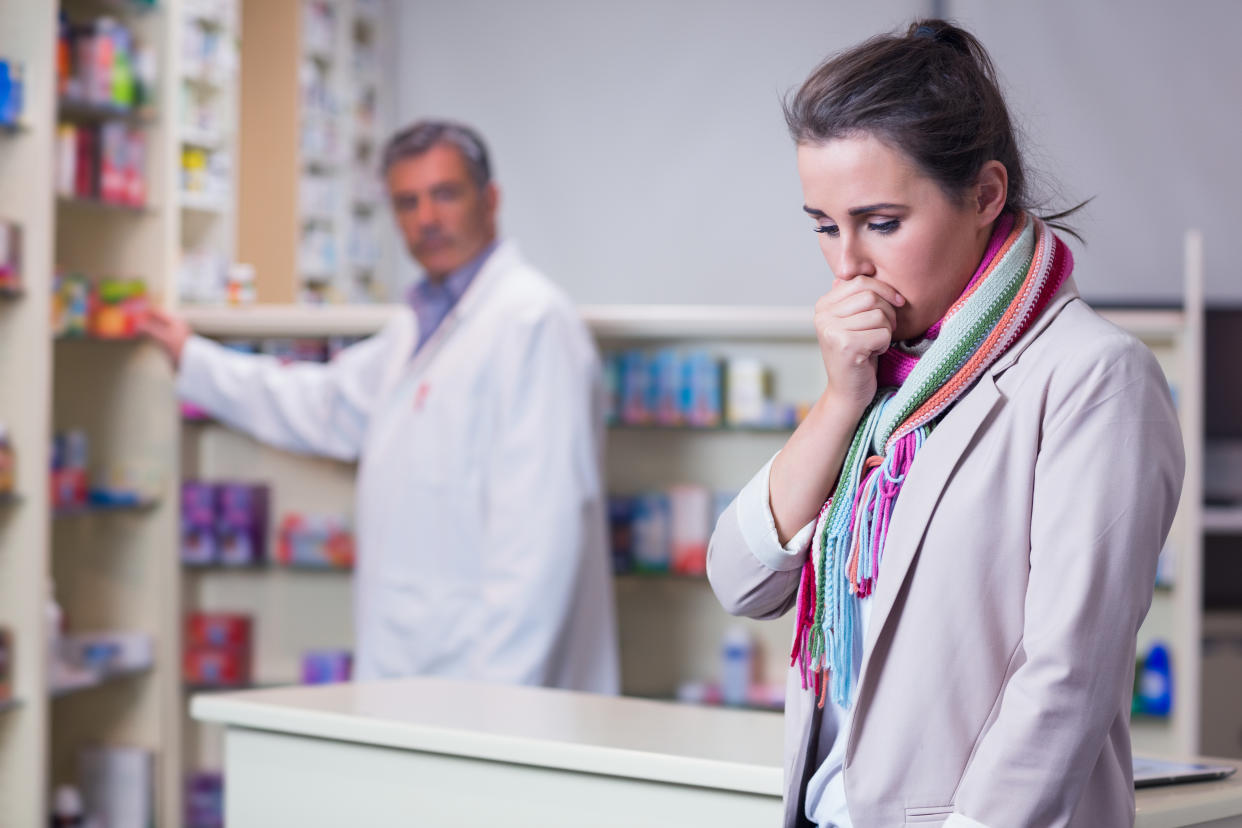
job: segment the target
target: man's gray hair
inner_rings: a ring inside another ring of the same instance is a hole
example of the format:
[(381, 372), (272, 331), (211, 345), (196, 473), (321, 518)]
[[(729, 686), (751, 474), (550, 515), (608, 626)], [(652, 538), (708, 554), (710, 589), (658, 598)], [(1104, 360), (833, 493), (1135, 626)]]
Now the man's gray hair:
[(481, 188), (491, 182), (491, 170), (487, 149), (482, 139), (475, 130), (463, 124), (449, 121), (423, 120), (411, 124), (391, 137), (383, 149), (381, 171), (385, 176), (394, 164), (406, 159), (422, 155), (438, 144), (447, 144), (456, 148), (460, 151), (477, 186)]

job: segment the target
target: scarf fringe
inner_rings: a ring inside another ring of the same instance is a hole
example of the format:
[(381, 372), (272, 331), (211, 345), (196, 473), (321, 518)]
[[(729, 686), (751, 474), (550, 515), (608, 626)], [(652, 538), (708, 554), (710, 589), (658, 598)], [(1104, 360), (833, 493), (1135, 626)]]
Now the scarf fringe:
[(881, 388), (861, 419), (850, 446), (836, 488), (816, 519), (811, 552), (801, 571), (796, 606), (796, 626), (790, 664), (799, 670), (802, 688), (813, 692), (821, 709), (828, 697), (844, 708), (852, 702), (857, 631), (857, 600), (874, 594), (896, 502), (918, 452), (944, 413), (1003, 352), (1027, 330), (1072, 270), (1072, 254), (1040, 220), (1024, 215), (998, 221), (983, 262), (960, 298), (936, 327), (940, 336), (914, 365), (883, 365), (900, 358), (894, 349), (881, 358), (881, 376), (899, 375), (901, 386)]

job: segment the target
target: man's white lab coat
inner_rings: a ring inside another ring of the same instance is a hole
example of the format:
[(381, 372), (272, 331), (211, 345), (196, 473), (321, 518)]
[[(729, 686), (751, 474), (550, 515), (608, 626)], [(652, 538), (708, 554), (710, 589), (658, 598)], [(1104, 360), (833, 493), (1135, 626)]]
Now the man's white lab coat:
[(417, 339), (414, 312), (402, 311), (379, 334), (342, 352), (329, 365), (278, 365), (274, 359), (238, 354), (201, 338), (191, 337), (183, 351), (178, 391), (225, 423), (284, 449), (359, 461), (356, 513), (358, 558), (355, 576), (356, 678), (437, 675), (615, 693), (620, 680), (601, 467), (602, 424), (598, 357), (589, 333), (565, 294), (522, 260), (513, 243), (499, 245), (431, 339), (411, 358)]

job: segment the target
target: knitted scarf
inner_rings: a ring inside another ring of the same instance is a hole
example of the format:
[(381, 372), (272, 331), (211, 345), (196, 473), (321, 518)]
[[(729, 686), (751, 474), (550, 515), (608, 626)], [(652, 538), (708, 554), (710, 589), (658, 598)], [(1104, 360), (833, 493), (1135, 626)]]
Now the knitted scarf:
[(914, 347), (892, 347), (878, 360), (878, 392), (860, 420), (832, 495), (824, 505), (815, 526), (811, 554), (802, 569), (796, 609), (797, 625), (791, 661), (799, 666), (804, 690), (811, 684), (822, 708), (829, 683), (834, 703), (845, 707), (851, 702), (857, 618), (854, 596), (867, 597), (874, 591), (895, 503), (916, 454), (949, 408), (1028, 329), (1073, 269), (1070, 250), (1036, 217), (1006, 213), (997, 221), (982, 261), (960, 298)]

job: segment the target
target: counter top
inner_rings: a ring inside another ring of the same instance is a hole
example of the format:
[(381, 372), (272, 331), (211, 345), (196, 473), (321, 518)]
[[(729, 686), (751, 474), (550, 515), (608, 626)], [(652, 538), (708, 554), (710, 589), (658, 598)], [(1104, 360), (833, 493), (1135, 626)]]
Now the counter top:
[[(490, 685), (442, 679), (418, 678), (366, 683), (280, 688), (194, 696), (191, 710), (196, 719), (242, 728), (526, 765), (782, 797), (782, 722), (781, 714), (697, 706), (625, 697), (611, 697), (549, 689)], [(1236, 818), (1242, 813), (1242, 776), (1241, 772), (1226, 780), (1139, 789), (1136, 796), (1136, 828), (1166, 828)]]
[(782, 716), (778, 713), (713, 708), (649, 700), (524, 687), (507, 687), (441, 679), (420, 678), (364, 683), (282, 688), (194, 696), (190, 710), (196, 719), (234, 726), (388, 747), (769, 795), (782, 796)]
[[(1143, 788), (1136, 791), (1136, 828), (1172, 828), (1233, 818), (1242, 822), (1242, 770), (1223, 780), (1207, 782), (1198, 782)], [(1199, 758), (1192, 761), (1230, 765), (1240, 767), (1242, 763), (1235, 759), (1211, 760)]]

